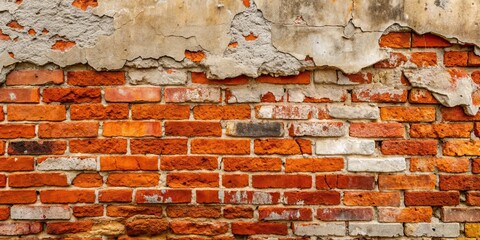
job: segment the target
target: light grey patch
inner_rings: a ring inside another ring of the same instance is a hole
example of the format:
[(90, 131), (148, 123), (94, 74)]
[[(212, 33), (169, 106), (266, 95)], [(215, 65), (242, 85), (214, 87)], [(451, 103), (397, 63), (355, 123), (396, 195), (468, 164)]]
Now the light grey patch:
[(37, 170), (44, 171), (53, 171), (58, 170), (71, 171), (94, 170), (96, 170), (96, 158), (83, 158), (83, 159), (76, 157), (50, 157), (43, 161), (37, 165)]

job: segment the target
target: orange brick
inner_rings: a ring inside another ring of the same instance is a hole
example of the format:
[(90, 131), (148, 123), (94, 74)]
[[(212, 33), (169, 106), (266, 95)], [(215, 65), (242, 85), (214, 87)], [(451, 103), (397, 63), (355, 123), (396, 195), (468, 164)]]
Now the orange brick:
[(167, 175), (167, 186), (174, 188), (185, 188), (208, 187), (219, 187), (219, 173), (202, 173), (180, 172), (176, 172), (174, 173), (172, 172)]
[(185, 50), (185, 52), (184, 54), (186, 59), (188, 59), (192, 61), (193, 62), (198, 63), (202, 61), (206, 56), (204, 52), (202, 51), (193, 51)]
[(444, 53), (444, 65), (447, 67), (460, 67), (467, 66), (468, 64), (468, 52), (460, 51), (449, 51)]
[(105, 100), (108, 102), (159, 102), (161, 99), (161, 88), (157, 87), (120, 87), (116, 88), (105, 88)]
[(65, 51), (66, 51), (72, 48), (76, 45), (76, 43), (75, 41), (71, 41), (57, 40), (51, 47), (52, 50)]
[(307, 158), (287, 159), (285, 166), (285, 172), (328, 172), (339, 171), (344, 168), (344, 158), (331, 157), (333, 158)]
[(24, 157), (0, 157), (0, 171), (10, 172), (19, 171), (33, 171), (34, 169), (34, 161), (33, 157), (26, 156)]
[(307, 154), (311, 154), (312, 150), (311, 141), (304, 139), (266, 139), (262, 140), (254, 140), (254, 148), (255, 154), (278, 154), (284, 155)]
[(29, 124), (0, 124), (0, 139), (5, 139), (26, 138), (31, 138), (35, 137), (35, 125)]
[(250, 140), (246, 139), (191, 139), (191, 152), (195, 154), (226, 154), (235, 155), (250, 154)]
[(409, 97), (409, 101), (410, 103), (429, 104), (437, 104), (439, 103), (432, 94), (431, 92), (425, 89), (413, 88), (410, 92)]
[(143, 215), (162, 216), (163, 211), (162, 207), (156, 206), (145, 206), (117, 205), (110, 205), (105, 209), (107, 210), (106, 215), (112, 217), (131, 217), (137, 215)]
[(278, 174), (273, 175), (252, 175), (252, 186), (255, 188), (263, 188), (261, 189), (268, 188), (310, 188), (312, 185), (312, 177), (309, 175), (304, 175), (298, 174), (294, 175)]
[(107, 184), (110, 186), (116, 186), (135, 187), (158, 186), (159, 182), (160, 174), (156, 173), (109, 173), (107, 180)]
[(75, 0), (72, 2), (72, 6), (73, 6), (80, 9), (84, 11), (89, 7), (93, 8), (98, 6), (98, 4), (97, 0)]
[(191, 136), (189, 137), (196, 136), (222, 136), (222, 128), (220, 122), (214, 122), (192, 121), (184, 121), (180, 122), (174, 121), (166, 121), (165, 124), (165, 135), (170, 136)]
[(409, 208), (379, 208), (379, 222), (400, 222), (404, 223), (423, 222), (430, 222), (433, 214), (433, 211), (431, 207), (413, 207)]
[(58, 84), (62, 84), (64, 81), (64, 75), (62, 70), (23, 70), (19, 71), (14, 71), (8, 74), (6, 80), (6, 86), (24, 85), (26, 86), (37, 85)]
[(10, 209), (7, 207), (0, 207), (0, 220), (7, 220), (10, 216)]
[(95, 190), (41, 190), (40, 193), (40, 199), (42, 203), (91, 203), (95, 202)]
[(7, 105), (7, 113), (8, 113), (7, 117), (9, 121), (62, 121), (66, 119), (66, 110), (65, 106), (61, 105)]
[(166, 213), (168, 217), (175, 218), (188, 218), (186, 217), (195, 218), (219, 218), (221, 215), (221, 208), (217, 206), (187, 206), (184, 205), (180, 206), (168, 206), (166, 210)]
[(435, 52), (415, 52), (410, 55), (410, 62), (411, 62), (417, 66), (420, 67), (425, 67), (436, 66), (437, 64), (437, 56)]
[(0, 155), (3, 155), (5, 152), (5, 142), (1, 141), (0, 142)]
[(40, 96), (39, 89), (37, 88), (0, 88), (0, 102), (11, 103), (38, 103), (40, 100)]
[(264, 75), (257, 78), (255, 82), (261, 83), (282, 84), (309, 84), (311, 79), (311, 72), (309, 71), (305, 71), (307, 72), (303, 72), (298, 75), (294, 76), (276, 77), (272, 77), (268, 75)]
[(235, 222), (231, 225), (232, 229), (232, 233), (236, 235), (251, 235), (260, 234), (281, 235), (287, 235), (288, 233), (288, 227), (287, 223), (276, 223), (254, 222)]
[(170, 119), (175, 120), (184, 119), (188, 119), (190, 114), (190, 107), (187, 105), (179, 105), (169, 104), (165, 105), (153, 104), (142, 104), (138, 105), (132, 105), (132, 118), (137, 120), (138, 119)]
[(355, 137), (379, 138), (404, 138), (405, 133), (405, 129), (403, 124), (397, 123), (369, 123), (351, 122), (349, 130), (349, 135)]
[(50, 234), (55, 235), (59, 235), (71, 233), (77, 233), (86, 232), (91, 230), (93, 226), (93, 222), (91, 221), (77, 221), (73, 222), (51, 222), (47, 223), (47, 233)]
[(380, 47), (395, 48), (410, 48), (411, 44), (411, 33), (409, 32), (392, 32), (381, 36), (379, 43)]
[(50, 103), (50, 102), (71, 103), (101, 103), (101, 90), (98, 88), (45, 88), (42, 93), (43, 98), (43, 102)]
[(120, 203), (118, 202), (124, 203), (128, 203), (132, 202), (132, 197), (133, 191), (130, 189), (104, 189), (106, 190), (101, 190), (100, 189), (98, 199), (99, 197), (99, 202), (106, 203), (113, 203), (111, 202)]
[(337, 189), (335, 188), (342, 189), (356, 189), (373, 190), (375, 185), (375, 177), (367, 175), (357, 175), (330, 174), (326, 175), (316, 175), (316, 188), (319, 189), (324, 190)]
[(117, 153), (118, 154), (127, 152), (127, 139), (89, 139), (87, 140), (70, 140), (69, 147), (70, 145), (70, 152), (75, 153), (100, 153), (113, 154)]
[(435, 155), (437, 152), (437, 140), (397, 140), (399, 141), (391, 140), (387, 140), (382, 142), (381, 146), (381, 150), (383, 154), (388, 155)]
[(480, 206), (480, 192), (467, 192), (466, 197), (466, 203), (471, 206)]
[(280, 158), (257, 158), (250, 157), (246, 158), (223, 158), (222, 160), (225, 171), (244, 171), (248, 172), (265, 171), (280, 171), (282, 166), (282, 162)]
[(177, 234), (195, 234), (211, 236), (223, 234), (227, 233), (229, 229), (229, 224), (225, 222), (197, 222), (181, 220), (177, 220), (179, 221), (174, 221), (170, 222), (170, 229), (172, 233)]
[(13, 155), (56, 155), (63, 154), (66, 149), (66, 141), (19, 141), (17, 142), (10, 142), (8, 146), (8, 154)]
[(410, 128), (410, 136), (413, 138), (445, 138), (449, 137), (466, 138), (470, 138), (471, 131), (473, 130), (473, 123), (453, 123), (449, 124), (412, 124)]
[(469, 52), (468, 55), (468, 66), (478, 66), (476, 67), (480, 66), (480, 56), (477, 55), (473, 52)]
[(22, 188), (29, 187), (57, 186), (61, 187), (65, 187), (69, 185), (67, 182), (67, 178), (65, 174), (57, 173), (22, 173), (20, 174), (12, 174), (8, 176), (8, 182), (10, 187)]
[(133, 121), (126, 122), (119, 121), (115, 122), (103, 122), (103, 131), (102, 135), (108, 137), (122, 136), (133, 137), (155, 136), (157, 137), (162, 135), (162, 130), (160, 122), (143, 122)]
[(223, 175), (222, 176), (222, 186), (228, 188), (240, 188), (247, 187), (249, 184), (249, 176), (246, 174), (225, 174)]
[(74, 179), (73, 178), (72, 185), (79, 187), (86, 188), (99, 187), (103, 185), (103, 178), (100, 174), (96, 173), (80, 173)]
[(478, 140), (452, 140), (444, 142), (443, 147), (443, 154), (447, 156), (459, 156), (480, 155), (480, 141)]
[(73, 215), (78, 218), (85, 217), (98, 217), (103, 216), (104, 211), (104, 207), (101, 205), (83, 205), (81, 206), (74, 206), (73, 209)]
[(128, 104), (110, 104), (105, 106), (101, 104), (74, 104), (70, 106), (70, 118), (73, 120), (84, 120), (93, 119), (97, 120), (112, 119), (124, 119), (128, 118), (129, 113), (129, 109)]
[(71, 122), (66, 123), (40, 123), (39, 125), (38, 132), (39, 138), (69, 138), (90, 137), (97, 137), (98, 133), (99, 123), (97, 122), (77, 122), (75, 123)]
[(100, 156), (100, 171), (131, 171), (138, 170), (153, 171), (158, 170), (158, 156)]
[(344, 204), (348, 206), (400, 206), (400, 192), (344, 192)]
[(37, 194), (35, 190), (1, 190), (0, 193), (0, 204), (26, 204), (35, 203), (37, 200)]
[(432, 122), (436, 120), (435, 111), (435, 107), (381, 107), (380, 110), (381, 119), (385, 121), (411, 122)]
[(125, 74), (124, 72), (107, 72), (85, 71), (68, 71), (67, 74), (67, 80), (68, 84), (78, 86), (93, 86), (114, 85), (122, 85), (126, 83)]
[(441, 47), (439, 48), (445, 47), (449, 47), (453, 45), (450, 42), (443, 38), (439, 36), (432, 34), (428, 33), (426, 34), (420, 35), (413, 33), (412, 42), (412, 47), (421, 48), (426, 48)]
[(205, 156), (161, 156), (160, 161), (160, 168), (163, 170), (215, 170), (218, 166), (218, 162), (217, 157)]
[(470, 162), (471, 161), (467, 158), (436, 158), (436, 163), (438, 171), (443, 172), (456, 173), (467, 172), (469, 168)]
[(439, 189), (444, 191), (447, 190), (480, 190), (480, 176), (476, 175), (440, 175), (439, 180), (440, 178), (439, 185)]
[(207, 78), (205, 73), (192, 72), (191, 74), (192, 79), (192, 83), (203, 84), (225, 85), (241, 85), (246, 84), (250, 81), (249, 80), (246, 76), (241, 76), (233, 78), (221, 79), (223, 80), (217, 79), (209, 79)]
[(436, 179), (435, 175), (378, 175), (378, 185), (380, 190), (417, 190), (434, 189), (436, 184)]
[(251, 110), (249, 105), (232, 105), (228, 106), (206, 105), (200, 105), (193, 108), (193, 114), (195, 119), (206, 120), (225, 120), (246, 119), (250, 119), (251, 115)]
[(476, 114), (478, 115), (472, 116), (466, 115), (462, 107), (458, 106), (460, 107), (455, 107), (449, 108), (445, 107), (441, 108), (441, 112), (443, 121), (476, 121), (480, 120), (480, 113)]
[(140, 139), (136, 140), (132, 139), (130, 142), (130, 147), (133, 154), (163, 154), (170, 155), (187, 154), (187, 139)]

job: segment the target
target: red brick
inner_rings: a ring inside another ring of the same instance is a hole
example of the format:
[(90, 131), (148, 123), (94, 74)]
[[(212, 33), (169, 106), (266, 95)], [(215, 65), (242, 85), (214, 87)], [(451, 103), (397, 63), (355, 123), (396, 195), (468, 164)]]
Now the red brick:
[(130, 142), (130, 146), (132, 154), (163, 154), (170, 155), (187, 154), (187, 139), (141, 139), (135, 140), (131, 139)]
[(372, 82), (373, 74), (370, 72), (358, 72), (360, 73), (348, 74), (342, 74), (349, 80), (341, 80), (349, 82), (349, 84), (363, 84), (370, 83)]
[(439, 178), (439, 186), (440, 190), (480, 190), (480, 176), (474, 175), (440, 175)]
[(101, 90), (98, 88), (45, 88), (42, 94), (43, 98), (43, 102), (50, 103), (50, 102), (71, 103), (101, 103)]
[(471, 206), (480, 206), (480, 192), (467, 192), (466, 195), (466, 203)]
[(411, 44), (411, 33), (409, 32), (392, 32), (381, 36), (379, 43), (380, 47), (395, 48), (410, 48)]
[(410, 62), (414, 64), (419, 67), (425, 67), (436, 66), (437, 64), (437, 56), (435, 52), (415, 52), (411, 54), (410, 58)]
[(473, 129), (473, 123), (454, 123), (450, 124), (412, 124), (410, 128), (410, 136), (414, 138), (445, 138), (449, 137), (466, 138), (470, 138), (470, 134)]
[(64, 153), (66, 149), (66, 141), (19, 141), (17, 142), (10, 142), (8, 146), (8, 154), (13, 155), (59, 155)]
[(246, 84), (250, 81), (249, 80), (246, 76), (241, 76), (233, 78), (221, 79), (209, 79), (207, 78), (205, 73), (192, 72), (191, 74), (192, 79), (192, 83), (202, 84), (223, 85), (241, 85)]
[(287, 223), (274, 223), (252, 222), (233, 222), (231, 226), (232, 228), (232, 233), (236, 235), (252, 235), (259, 234), (280, 235), (287, 235), (288, 233), (288, 228)]
[(167, 186), (174, 188), (186, 188), (209, 187), (219, 187), (219, 173), (202, 173), (180, 172), (170, 172), (167, 176)]
[(300, 75), (290, 76), (278, 77), (274, 77), (267, 75), (263, 75), (257, 78), (255, 82), (261, 83), (282, 84), (309, 84), (311, 79), (311, 73), (310, 71), (306, 71), (299, 74)]
[(85, 71), (68, 71), (67, 74), (67, 80), (68, 84), (78, 86), (93, 86), (114, 85), (122, 85), (126, 83), (125, 74), (124, 72), (107, 72)]
[(93, 119), (97, 120), (114, 119), (127, 119), (129, 114), (129, 109), (128, 104), (110, 104), (105, 106), (101, 104), (74, 104), (70, 106), (70, 118), (73, 120), (86, 120)]
[(58, 84), (62, 84), (64, 81), (64, 75), (62, 70), (22, 70), (18, 71), (14, 71), (8, 74), (6, 80), (6, 85), (9, 86), (23, 85), (28, 86), (37, 85)]
[(326, 172), (339, 171), (344, 168), (344, 158), (330, 157), (328, 158), (303, 158), (287, 159), (285, 166), (285, 172)]
[(435, 189), (436, 179), (435, 175), (378, 175), (378, 182), (379, 190), (414, 190)]
[(31, 138), (35, 137), (35, 125), (29, 124), (0, 124), (0, 139), (5, 139), (26, 138)]
[(51, 222), (47, 223), (47, 233), (50, 234), (55, 235), (59, 235), (71, 233), (75, 233), (86, 232), (91, 230), (93, 226), (93, 222), (91, 221), (78, 221), (74, 222)]
[(340, 192), (330, 191), (296, 191), (294, 192), (285, 192), (284, 194), (285, 204), (292, 205), (336, 205), (340, 204)]
[(73, 179), (72, 184), (73, 185), (77, 187), (90, 188), (103, 186), (103, 178), (100, 174), (96, 173), (80, 173)]
[(158, 156), (100, 156), (100, 171), (132, 171), (137, 170), (154, 171), (158, 170)]
[(160, 174), (156, 173), (109, 173), (107, 180), (107, 185), (112, 186), (138, 187), (157, 186), (159, 185)]
[(85, 217), (98, 217), (103, 216), (104, 210), (104, 209), (103, 205), (84, 205), (80, 206), (73, 206), (73, 215), (78, 218)]
[(119, 121), (115, 122), (103, 122), (103, 131), (102, 135), (108, 137), (124, 136), (129, 137), (141, 137), (150, 136), (157, 137), (162, 136), (162, 128), (160, 122), (148, 122), (132, 121), (126, 122)]
[(288, 207), (290, 208), (282, 207), (259, 207), (258, 211), (259, 213), (259, 220), (266, 221), (311, 221), (313, 217), (312, 216), (312, 210), (309, 208), (294, 208)]
[(205, 105), (200, 105), (193, 108), (193, 114), (195, 119), (206, 120), (225, 120), (246, 119), (250, 119), (251, 115), (251, 110), (249, 105), (233, 105), (227, 106)]
[(400, 206), (400, 192), (345, 192), (343, 201), (345, 205), (350, 206)]
[(216, 157), (204, 156), (161, 156), (160, 161), (160, 168), (163, 170), (213, 170), (217, 169), (218, 165), (218, 161)]
[(447, 67), (460, 67), (467, 66), (468, 62), (468, 52), (460, 51), (449, 51), (444, 53), (444, 65)]
[(366, 175), (336, 175), (330, 174), (332, 175), (316, 175), (316, 188), (319, 189), (326, 190), (338, 188), (339, 189), (356, 189), (373, 190), (375, 185), (375, 177)]
[(391, 88), (385, 88), (381, 89), (379, 88), (375, 89), (369, 88), (357, 88), (352, 91), (352, 102), (368, 102), (391, 103), (401, 103), (407, 101), (407, 97), (408, 91), (406, 90), (402, 90)]
[(42, 203), (91, 203), (95, 202), (95, 190), (62, 190), (56, 189), (58, 190), (44, 190), (40, 191), (40, 199)]
[(8, 183), (10, 187), (19, 188), (32, 187), (55, 186), (64, 187), (69, 186), (66, 175), (65, 174), (57, 173), (18, 173), (16, 174), (10, 174), (8, 177)]
[(193, 121), (184, 121), (180, 122), (174, 121), (166, 121), (165, 124), (165, 135), (170, 136), (187, 136), (191, 137), (196, 136), (222, 136), (222, 128), (220, 122), (215, 122)]
[(432, 217), (433, 211), (431, 207), (414, 207), (410, 208), (379, 208), (379, 222), (400, 222), (405, 223), (426, 222), (430, 222)]
[(411, 122), (432, 122), (436, 120), (435, 111), (435, 107), (381, 107), (380, 109), (381, 119), (385, 121)]
[(39, 89), (37, 88), (0, 88), (0, 102), (11, 103), (38, 103), (40, 100), (40, 96)]
[(317, 218), (322, 221), (371, 221), (373, 218), (373, 208), (318, 208), (317, 211)]
[(443, 147), (443, 154), (446, 156), (453, 156), (480, 155), (480, 141), (478, 140), (452, 140), (444, 142)]
[(145, 203), (190, 203), (192, 198), (192, 194), (191, 190), (170, 189), (166, 190), (137, 190), (136, 195), (136, 203), (140, 204)]
[(349, 130), (349, 135), (355, 137), (378, 138), (404, 138), (405, 133), (405, 129), (402, 123), (379, 123), (373, 122), (373, 123), (351, 122)]
[(310, 188), (312, 185), (312, 177), (308, 175), (302, 175), (298, 174), (294, 175), (276, 174), (274, 175), (252, 175), (252, 186), (255, 188)]
[(413, 88), (410, 92), (408, 101), (411, 103), (428, 104), (437, 104), (439, 103), (432, 94), (431, 92), (425, 89)]
[(196, 193), (196, 203), (208, 204), (213, 203), (219, 203), (223, 202), (223, 199), (221, 199), (221, 195), (220, 195), (223, 191), (221, 192), (217, 190), (197, 190)]
[(306, 139), (266, 139), (262, 140), (254, 140), (254, 148), (255, 154), (278, 154), (284, 155), (307, 154), (312, 154), (312, 148), (311, 141)]
[(228, 219), (245, 218), (253, 218), (254, 214), (254, 210), (250, 207), (224, 207), (223, 209), (223, 213), (224, 217)]
[(193, 218), (219, 218), (221, 215), (221, 208), (217, 206), (192, 206), (183, 205), (179, 206), (168, 206), (166, 209), (166, 213), (168, 217), (175, 218), (184, 218), (188, 217)]
[(404, 54), (395, 52), (391, 52), (389, 58), (376, 63), (374, 65), (375, 68), (395, 68), (400, 66), (407, 62), (407, 58)]
[(222, 186), (228, 188), (240, 188), (247, 187), (249, 184), (249, 176), (246, 174), (225, 174), (223, 175), (222, 176)]
[(381, 150), (384, 155), (437, 155), (437, 140), (397, 140), (399, 141), (393, 140), (387, 140), (382, 142), (381, 146)]
[(195, 154), (222, 154), (235, 155), (250, 154), (250, 140), (246, 139), (234, 139), (236, 140), (230, 139), (191, 139), (191, 152)]
[(37, 200), (37, 194), (35, 190), (1, 190), (0, 193), (0, 204), (26, 204), (35, 203)]
[(280, 171), (282, 166), (282, 162), (280, 158), (257, 158), (250, 157), (248, 158), (223, 158), (222, 160), (224, 167), (224, 171), (243, 171), (247, 172), (268, 171)]
[(476, 121), (480, 120), (480, 113), (474, 116), (472, 116), (466, 115), (462, 107), (458, 106), (459, 107), (454, 107), (450, 108), (442, 107), (441, 110), (442, 117), (443, 121)]
[(175, 234), (196, 234), (209, 236), (213, 236), (227, 233), (229, 229), (228, 223), (224, 222), (202, 222), (180, 221), (172, 221), (170, 224), (171, 231)]
[(62, 121), (66, 119), (66, 110), (65, 106), (61, 105), (7, 105), (7, 113), (8, 113), (7, 117), (9, 121)]
[(132, 119), (138, 120), (155, 119), (161, 120), (164, 119), (188, 119), (190, 114), (190, 107), (187, 105), (177, 105), (169, 104), (165, 105), (151, 104), (140, 104), (138, 105), (132, 105)]
[(406, 206), (449, 206), (458, 205), (460, 202), (460, 196), (459, 192), (420, 192), (417, 191), (413, 192), (405, 192), (404, 201)]
[(112, 217), (126, 217), (124, 218), (131, 217), (137, 215), (145, 215), (162, 216), (163, 212), (163, 211), (162, 207), (158, 206), (144, 206), (120, 205), (109, 205), (106, 209), (106, 215)]
[(121, 202), (122, 203), (128, 203), (132, 202), (132, 197), (133, 191), (130, 189), (106, 189), (104, 190), (100, 190), (98, 194), (98, 201), (102, 203), (109, 203), (113, 202), (117, 203)]
[(439, 36), (432, 34), (428, 33), (426, 34), (421, 35), (415, 34), (413, 34), (412, 41), (412, 47), (423, 48), (427, 48), (438, 47), (442, 48), (443, 47), (449, 47), (453, 45), (450, 42), (443, 38)]
[(70, 140), (69, 147), (70, 145), (70, 152), (75, 153), (95, 153), (116, 154), (127, 153), (127, 139), (89, 139), (87, 140)]
[(98, 133), (99, 123), (97, 122), (65, 122), (63, 123), (40, 123), (38, 128), (38, 132), (39, 138), (70, 138), (91, 137), (97, 137)]
[(17, 171), (33, 171), (34, 169), (34, 161), (33, 157), (26, 156), (24, 157), (0, 157), (0, 171), (10, 172)]
[(161, 99), (161, 88), (157, 87), (120, 87), (116, 88), (105, 88), (105, 100), (108, 102), (159, 102)]

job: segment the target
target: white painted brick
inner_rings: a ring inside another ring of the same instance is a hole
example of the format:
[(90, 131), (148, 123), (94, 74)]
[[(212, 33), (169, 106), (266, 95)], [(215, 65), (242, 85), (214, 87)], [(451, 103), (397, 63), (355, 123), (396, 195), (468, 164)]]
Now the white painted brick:
[(296, 120), (307, 119), (311, 118), (314, 113), (315, 107), (308, 105), (288, 105), (284, 106), (280, 105), (264, 105), (257, 109), (257, 117), (265, 119), (289, 119)]
[(314, 82), (317, 83), (331, 83), (336, 84), (337, 82), (337, 71), (335, 70), (318, 70), (314, 72)]
[(298, 122), (296, 123), (292, 123), (290, 127), (290, 133), (296, 136), (305, 136), (326, 137), (335, 137), (344, 136), (346, 133), (345, 129), (345, 125), (341, 122)]
[(268, 85), (259, 85), (254, 86), (228, 89), (231, 96), (227, 100), (228, 103), (254, 103), (261, 102), (261, 97), (269, 93), (274, 95), (276, 101), (280, 101), (283, 97), (285, 93), (284, 87), (280, 87)]
[(220, 102), (221, 92), (220, 88), (165, 88), (165, 101), (168, 102)]
[(413, 224), (405, 224), (405, 235), (415, 237), (458, 237), (460, 234), (460, 227), (459, 223), (417, 223)]
[(328, 107), (328, 114), (334, 118), (343, 119), (379, 119), (379, 110), (377, 106), (375, 106), (364, 104), (359, 104), (351, 106), (336, 104), (329, 104)]
[(187, 83), (187, 74), (185, 71), (181, 71), (173, 69), (168, 70), (168, 71), (161, 68), (156, 69), (146, 69), (132, 70), (128, 71), (129, 82), (134, 85), (143, 84), (148, 84), (160, 86), (161, 85), (179, 85)]
[(313, 102), (341, 102), (346, 100), (347, 91), (343, 89), (334, 87), (318, 86), (313, 87), (309, 87), (297, 88), (288, 90), (288, 102), (304, 102), (307, 97), (313, 99)]
[(401, 157), (374, 158), (363, 158), (347, 157), (347, 170), (355, 172), (400, 172), (406, 170), (406, 162), (405, 158)]
[(19, 220), (34, 220), (55, 219), (70, 219), (71, 215), (70, 208), (67, 206), (21, 206), (12, 206), (10, 210), (11, 218)]
[(320, 222), (322, 223), (295, 223), (294, 226), (294, 234), (300, 236), (344, 236), (346, 233), (346, 228), (345, 223), (338, 223), (334, 222), (330, 223)]
[(94, 158), (89, 158), (67, 157), (49, 157), (37, 165), (37, 170), (44, 171), (51, 171), (62, 170), (67, 171), (96, 170), (97, 166), (96, 159)]
[(351, 236), (357, 236), (380, 237), (397, 237), (403, 235), (403, 225), (400, 223), (387, 223), (383, 224), (377, 223), (363, 223), (351, 222), (349, 225), (349, 231)]
[(329, 139), (321, 140), (316, 141), (316, 154), (335, 155), (339, 155), (344, 154), (349, 155), (353, 154), (364, 155), (370, 155), (374, 153), (375, 149), (375, 141), (371, 140), (355, 139), (337, 139), (333, 140)]

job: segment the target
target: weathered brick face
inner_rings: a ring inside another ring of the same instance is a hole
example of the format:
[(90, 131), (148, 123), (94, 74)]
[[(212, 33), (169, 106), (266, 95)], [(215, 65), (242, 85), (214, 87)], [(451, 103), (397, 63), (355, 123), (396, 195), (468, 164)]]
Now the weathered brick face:
[[(20, 69), (12, 71), (0, 89), (0, 236), (22, 236), (82, 239), (123, 239), (161, 237), (180, 240), (229, 239), (248, 235), (251, 240), (269, 238), (294, 239), (339, 237), (339, 239), (412, 238), (422, 237), (435, 238), (480, 237), (480, 141), (480, 114), (469, 116), (459, 107), (443, 107), (428, 89), (411, 86), (402, 72), (438, 66), (478, 78), (478, 57), (464, 45), (462, 51), (449, 49), (454, 45), (431, 34), (422, 35), (400, 32), (385, 34), (380, 41), (380, 46), (391, 51), (390, 58), (354, 74), (333, 73), (327, 75), (323, 70), (302, 72), (299, 76), (281, 77), (264, 76), (254, 79), (243, 76), (230, 79), (207, 79), (204, 73), (190, 72), (186, 84), (134, 85), (129, 82), (127, 69), (113, 71)], [(79, 8), (95, 5), (97, 1), (76, 1)], [(321, 75), (332, 77), (323, 83), (315, 80)], [(188, 56), (195, 60), (198, 56), (188, 50)]]

